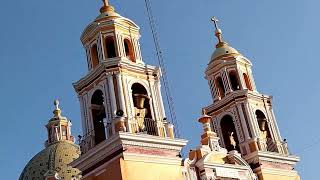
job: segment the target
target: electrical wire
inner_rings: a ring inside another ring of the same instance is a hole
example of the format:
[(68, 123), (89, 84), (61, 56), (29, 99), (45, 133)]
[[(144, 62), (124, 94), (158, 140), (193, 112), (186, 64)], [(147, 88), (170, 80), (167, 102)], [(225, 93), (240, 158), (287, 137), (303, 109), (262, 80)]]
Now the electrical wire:
[(177, 120), (175, 111), (173, 98), (172, 98), (170, 90), (169, 83), (166, 71), (164, 58), (161, 49), (158, 35), (156, 26), (157, 27), (155, 19), (153, 15), (151, 4), (150, 0), (145, 0), (149, 23), (152, 33), (154, 43), (156, 51), (158, 62), (162, 72), (162, 76), (161, 78), (163, 82), (167, 102), (169, 110), (171, 123), (175, 126), (174, 131), (176, 136), (179, 138), (180, 136), (179, 126)]

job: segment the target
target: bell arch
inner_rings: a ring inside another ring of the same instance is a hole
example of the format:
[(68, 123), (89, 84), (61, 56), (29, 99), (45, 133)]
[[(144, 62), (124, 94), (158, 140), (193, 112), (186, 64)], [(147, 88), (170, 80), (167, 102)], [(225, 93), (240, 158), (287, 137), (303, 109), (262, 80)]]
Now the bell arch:
[(112, 58), (116, 57), (116, 51), (114, 38), (111, 36), (109, 36), (105, 38), (106, 55), (106, 58)]
[(136, 124), (135, 130), (134, 131), (138, 133), (141, 132), (146, 132), (147, 134), (154, 135), (158, 135), (156, 123), (152, 117), (151, 107), (150, 102), (150, 98), (147, 91), (145, 87), (139, 83), (134, 83), (131, 87), (132, 93), (132, 97), (134, 104), (134, 120)]
[(236, 150), (240, 152), (239, 146), (239, 142), (235, 126), (233, 119), (233, 117), (229, 115), (224, 115), (220, 121), (220, 125), (222, 136), (223, 141), (226, 149), (229, 151)]
[[(139, 83), (134, 83), (131, 87), (132, 92), (132, 96), (134, 104), (134, 107), (140, 109), (146, 109), (146, 111), (145, 118), (152, 118), (151, 113), (150, 103), (150, 99), (148, 95), (148, 93), (145, 87)], [(135, 114), (138, 115), (140, 114)]]
[(231, 85), (231, 87), (233, 91), (240, 90), (240, 85), (238, 76), (236, 72), (236, 71), (233, 70), (229, 72), (229, 78)]
[(222, 98), (225, 96), (226, 90), (225, 90), (222, 78), (220, 76), (216, 78), (216, 86), (218, 90), (219, 97)]
[(258, 109), (258, 110), (255, 111), (256, 118), (258, 122), (260, 133), (260, 139), (264, 141), (265, 141), (267, 148), (268, 151), (276, 152), (277, 150), (276, 146), (275, 148), (274, 140), (273, 140), (270, 128), (270, 125), (265, 115), (262, 111)]
[(243, 78), (244, 78), (247, 89), (251, 91), (253, 90), (249, 76), (245, 73), (243, 73)]
[(133, 62), (137, 62), (135, 60), (135, 57), (132, 43), (131, 42), (129, 39), (124, 39), (124, 45), (126, 57), (131, 61)]
[(91, 111), (93, 124), (94, 130), (94, 139), (95, 145), (99, 144), (100, 143), (106, 139), (105, 124), (104, 126), (106, 116), (104, 104), (104, 95), (102, 91), (98, 89), (93, 94), (91, 98)]
[(93, 46), (92, 44), (91, 51), (91, 67), (94, 68), (99, 64), (98, 51), (97, 46), (95, 43)]

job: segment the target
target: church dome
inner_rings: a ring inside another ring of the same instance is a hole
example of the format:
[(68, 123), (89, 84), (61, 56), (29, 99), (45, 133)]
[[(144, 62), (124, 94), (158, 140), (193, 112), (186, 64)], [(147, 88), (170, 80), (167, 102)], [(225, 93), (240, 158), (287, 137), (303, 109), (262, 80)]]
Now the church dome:
[(222, 33), (221, 28), (220, 30), (217, 23), (218, 21), (214, 16), (211, 20), (213, 21), (216, 29), (215, 34), (218, 40), (218, 45), (217, 43), (216, 48), (211, 57), (210, 62), (209, 64), (215, 60), (218, 59), (226, 57), (232, 57), (236, 56), (241, 55), (237, 50), (230, 46), (229, 45), (227, 42), (223, 41), (222, 37)]
[(48, 139), (45, 143), (45, 149), (40, 152), (31, 159), (25, 167), (20, 175), (19, 180), (43, 180), (47, 178), (54, 177), (57, 179), (61, 179), (70, 180), (74, 177), (77, 177), (80, 173), (79, 169), (72, 168), (69, 164), (79, 157), (81, 153), (79, 146), (74, 143), (74, 138), (71, 134), (71, 129), (72, 123), (65, 117), (61, 116), (61, 110), (59, 107), (59, 101), (54, 101), (55, 108), (53, 112), (54, 116), (51, 118), (46, 126), (48, 133)]
[(211, 62), (217, 59), (224, 57), (240, 55), (240, 54), (236, 49), (232, 47), (227, 44), (222, 45), (224, 46), (218, 47), (216, 48), (211, 57)]
[(47, 173), (53, 173), (54, 176), (56, 172), (60, 178), (65, 179), (70, 179), (76, 176), (81, 172), (77, 169), (73, 168), (67, 164), (69, 164), (80, 156), (80, 150), (79, 146), (69, 142), (65, 141), (61, 141), (54, 144), (52, 144), (43, 150), (33, 157), (25, 167), (20, 176), (19, 180), (31, 180), (38, 179), (36, 180), (45, 179), (43, 178), (49, 174)]

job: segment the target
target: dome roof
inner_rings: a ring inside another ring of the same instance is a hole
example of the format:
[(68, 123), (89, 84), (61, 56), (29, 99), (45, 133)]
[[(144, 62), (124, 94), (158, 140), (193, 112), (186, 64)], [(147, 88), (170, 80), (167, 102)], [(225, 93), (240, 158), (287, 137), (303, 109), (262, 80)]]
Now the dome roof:
[(222, 34), (221, 28), (220, 30), (217, 23), (218, 21), (214, 16), (211, 20), (213, 21), (216, 29), (215, 34), (218, 40), (218, 45), (217, 43), (216, 48), (211, 57), (210, 62), (209, 64), (213, 62), (214, 60), (225, 57), (233, 57), (239, 55), (241, 55), (237, 50), (230, 46), (229, 45), (227, 42), (223, 41)]
[(216, 48), (211, 57), (211, 62), (215, 60), (216, 59), (227, 56), (231, 56), (240, 55), (240, 54), (237, 50), (225, 43), (223, 46), (219, 47)]
[(45, 175), (49, 173), (58, 174), (60, 178), (65, 179), (70, 179), (80, 173), (80, 171), (68, 165), (69, 164), (80, 156), (80, 150), (79, 146), (69, 142), (65, 141), (60, 141), (56, 143), (49, 146), (43, 150), (33, 157), (25, 167), (20, 176), (19, 180), (29, 180), (38, 179), (36, 180), (44, 179)]

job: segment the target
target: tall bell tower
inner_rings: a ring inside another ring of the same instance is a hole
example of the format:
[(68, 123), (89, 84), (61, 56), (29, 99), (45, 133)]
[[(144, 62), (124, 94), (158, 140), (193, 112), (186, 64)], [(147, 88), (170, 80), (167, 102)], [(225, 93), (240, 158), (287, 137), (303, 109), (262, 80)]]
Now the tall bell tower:
[(272, 105), (272, 97), (259, 93), (256, 87), (252, 72), (252, 63), (245, 57), (223, 40), (221, 30), (218, 26), (218, 19), (212, 18), (216, 29), (215, 34), (218, 40), (216, 47), (205, 72), (205, 76), (208, 81), (212, 96), (213, 102), (210, 106), (204, 108), (212, 118), (212, 125), (215, 132), (219, 135), (221, 145), (229, 151), (236, 150), (241, 153), (242, 157), (249, 163), (254, 172), (258, 175), (259, 179), (280, 179), (282, 178), (295, 180), (299, 178), (297, 172), (293, 170), (295, 165), (299, 160), (298, 156), (291, 155), (288, 149), (287, 142), (281, 138), (280, 132), (278, 128)]
[[(162, 179), (172, 179), (176, 176), (181, 175), (181, 162), (180, 151), (187, 141), (175, 138), (174, 133), (174, 126), (166, 119), (165, 110), (162, 99), (160, 82), (161, 72), (160, 68), (145, 64), (142, 57), (139, 41), (139, 27), (133, 21), (118, 14), (108, 1), (104, 0), (103, 6), (100, 10), (100, 15), (91, 23), (87, 26), (82, 34), (81, 39), (87, 56), (88, 74), (75, 83), (74, 87), (78, 95), (80, 103), (82, 118), (83, 135), (79, 137), (82, 154), (72, 165), (82, 171), (83, 179), (128, 179), (148, 179), (158, 176)], [(145, 168), (154, 168), (154, 171), (145, 172)]]

